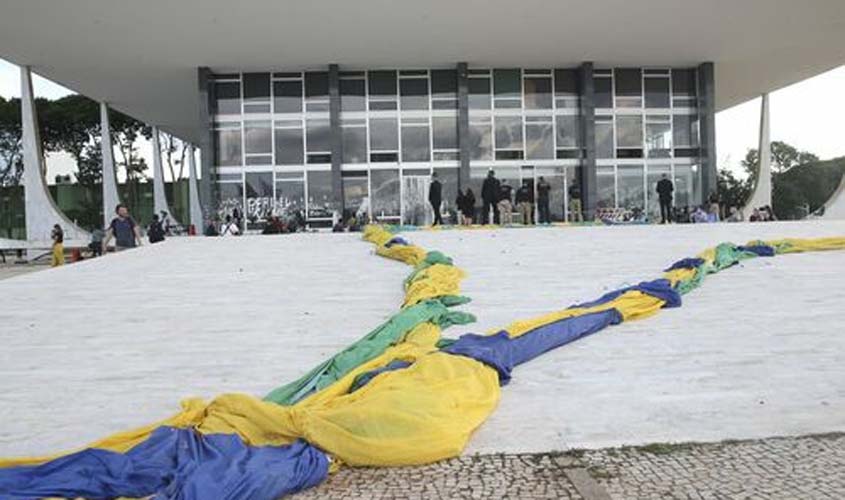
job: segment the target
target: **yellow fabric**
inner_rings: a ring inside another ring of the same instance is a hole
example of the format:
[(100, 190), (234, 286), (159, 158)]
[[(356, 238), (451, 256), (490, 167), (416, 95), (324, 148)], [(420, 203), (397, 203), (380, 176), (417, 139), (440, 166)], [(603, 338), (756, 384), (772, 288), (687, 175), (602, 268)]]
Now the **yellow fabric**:
[[(205, 404), (201, 399), (186, 399), (181, 402), (182, 411), (173, 416), (146, 426), (114, 434), (110, 436), (90, 444), (80, 449), (95, 448), (121, 453), (125, 452), (147, 439), (154, 430), (161, 426), (167, 426), (181, 428), (189, 427), (200, 422), (204, 414)], [(48, 456), (5, 459), (0, 459), (0, 468), (39, 464), (80, 450), (71, 451)]]
[(670, 282), (673, 287), (679, 282), (691, 279), (694, 277), (697, 271), (695, 268), (682, 268), (680, 269), (676, 269), (669, 271), (664, 274), (664, 278), (670, 281)]
[(516, 321), (508, 325), (504, 329), (513, 339), (542, 326), (568, 318), (613, 309), (617, 309), (621, 314), (624, 321), (643, 319), (658, 312), (665, 302), (662, 300), (636, 290), (629, 290), (613, 300), (603, 304), (589, 308), (579, 308), (565, 309), (526, 320)]
[[(845, 237), (830, 237), (826, 238), (806, 239), (798, 239), (790, 238), (763, 242), (764, 244), (775, 247), (781, 254), (815, 251), (840, 250), (845, 249)], [(760, 242), (752, 242), (748, 244), (759, 243)]]
[(378, 246), (382, 246), (391, 240), (394, 235), (380, 226), (372, 225), (368, 225), (364, 228), (363, 239), (372, 243)]
[(712, 248), (709, 248), (700, 253), (698, 257), (702, 259), (707, 263), (711, 264), (715, 261), (716, 253), (716, 247)]
[(376, 253), (380, 256), (400, 261), (410, 265), (415, 266), (425, 260), (427, 253), (425, 250), (417, 246), (411, 245), (394, 245), (389, 248), (382, 246), (377, 246)]
[(409, 284), (406, 290), (406, 295), (403, 307), (411, 306), (428, 299), (449, 295), (458, 295), (460, 292), (460, 282), (465, 276), (465, 272), (458, 267), (441, 264), (434, 264), (418, 273), (413, 282)]
[(62, 243), (54, 243), (52, 247), (51, 264), (52, 267), (60, 266), (65, 264), (64, 248)]

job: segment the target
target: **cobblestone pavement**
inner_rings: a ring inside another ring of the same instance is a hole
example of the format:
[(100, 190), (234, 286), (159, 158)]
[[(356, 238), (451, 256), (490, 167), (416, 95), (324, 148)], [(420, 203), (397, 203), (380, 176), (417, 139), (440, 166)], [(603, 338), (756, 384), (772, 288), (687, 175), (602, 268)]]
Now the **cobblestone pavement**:
[[(786, 500), (845, 499), (845, 434), (826, 435), (703, 444), (654, 445), (632, 448), (617, 448), (558, 454), (525, 454), (468, 456), (422, 467), (358, 469), (344, 468), (319, 487), (293, 496), (297, 500), (324, 498), (389, 500), (402, 499), (573, 499), (595, 500), (610, 498), (614, 500), (653, 499), (749, 499)], [(593, 479), (595, 488), (577, 490), (567, 476), (584, 468)]]
[(604, 487), (613, 499), (791, 499), (800, 500), (845, 498), (845, 434), (827, 435), (690, 445), (655, 445), (639, 448), (606, 449), (586, 452), (580, 459), (597, 482)]

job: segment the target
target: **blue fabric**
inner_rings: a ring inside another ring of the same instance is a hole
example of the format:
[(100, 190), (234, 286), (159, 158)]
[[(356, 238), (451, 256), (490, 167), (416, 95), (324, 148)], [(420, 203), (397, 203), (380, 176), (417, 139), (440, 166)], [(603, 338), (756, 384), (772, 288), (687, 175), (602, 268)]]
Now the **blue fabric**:
[(749, 246), (738, 246), (737, 249), (738, 250), (745, 252), (753, 253), (761, 257), (771, 257), (775, 256), (775, 250), (773, 247), (766, 245), (753, 245)]
[(664, 301), (664, 308), (669, 308), (680, 307), (681, 303), (681, 295), (674, 289), (668, 279), (658, 279), (652, 281), (642, 282), (637, 285), (620, 289), (607, 293), (600, 298), (596, 300), (571, 306), (571, 308), (589, 308), (601, 305), (611, 301), (617, 298), (626, 292), (636, 290)]
[(357, 376), (354, 381), (348, 392), (352, 393), (366, 385), (374, 378), (378, 375), (382, 373), (403, 369), (411, 365), (411, 363), (403, 360), (393, 360), (385, 366), (365, 372)]
[(403, 238), (399, 236), (396, 236), (389, 240), (385, 245), (386, 248), (389, 248), (395, 245), (399, 245), (408, 246), (409, 242)]
[(673, 264), (668, 268), (663, 271), (668, 272), (678, 269), (693, 269), (697, 268), (706, 262), (701, 258), (685, 258), (678, 261)]
[(325, 454), (303, 441), (282, 447), (248, 447), (235, 435), (202, 435), (192, 430), (160, 427), (145, 441), (124, 454), (98, 449), (87, 449), (40, 465), (0, 469), (0, 498), (7, 500), (25, 500), (56, 496), (69, 498), (84, 497), (91, 500), (119, 497), (143, 497), (154, 494), (154, 500), (242, 500), (274, 500), (284, 495), (319, 484), (327, 477), (329, 463)]
[(615, 308), (604, 311), (568, 318), (539, 327), (515, 338), (510, 338), (507, 332), (502, 331), (494, 335), (465, 334), (455, 342), (441, 350), (448, 353), (472, 358), (498, 370), (500, 385), (506, 385), (510, 380), (513, 367), (529, 361), (546, 352), (601, 330), (612, 324), (619, 324), (622, 320), (622, 316)]

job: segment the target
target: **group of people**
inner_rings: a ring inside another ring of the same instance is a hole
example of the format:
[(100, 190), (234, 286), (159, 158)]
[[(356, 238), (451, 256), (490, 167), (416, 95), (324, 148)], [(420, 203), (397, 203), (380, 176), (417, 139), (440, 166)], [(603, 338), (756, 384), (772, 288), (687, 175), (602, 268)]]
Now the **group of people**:
[[(534, 224), (535, 191), (530, 181), (525, 180), (515, 192), (507, 180), (501, 181), (495, 176), (495, 172), (490, 170), (482, 185), (481, 194), (481, 210), (480, 217), (476, 217), (476, 195), (470, 187), (465, 190), (459, 188), (455, 202), (459, 218), (458, 223), (462, 225), (470, 225), (478, 221), (482, 224), (514, 224), (513, 213), (517, 212), (520, 222), (526, 225)], [(540, 175), (536, 187), (537, 222), (541, 224), (551, 224), (550, 198), (551, 185)], [(442, 202), (442, 185), (435, 172), (429, 188), (429, 202), (434, 213), (433, 225), (442, 224), (441, 206)], [(577, 206), (579, 220), (583, 221), (580, 212), (580, 191), (574, 186), (575, 190), (570, 189), (570, 203), (574, 210)]]

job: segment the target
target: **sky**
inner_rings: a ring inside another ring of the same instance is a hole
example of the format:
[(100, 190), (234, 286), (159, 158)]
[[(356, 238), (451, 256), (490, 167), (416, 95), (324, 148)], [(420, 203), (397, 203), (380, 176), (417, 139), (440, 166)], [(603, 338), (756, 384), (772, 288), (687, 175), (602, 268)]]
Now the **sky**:
[[(776, 91), (770, 94), (771, 140), (783, 141), (798, 148), (815, 154), (822, 159), (829, 159), (845, 155), (845, 141), (841, 119), (845, 114), (845, 65), (833, 70)], [(716, 126), (718, 165), (740, 172), (740, 164), (748, 149), (757, 147), (759, 130), (760, 102), (758, 98), (716, 114)], [(0, 59), (0, 95), (7, 98), (20, 95), (20, 75), (17, 67)], [(54, 99), (74, 92), (35, 75), (33, 83), (36, 96)], [(69, 155), (53, 154), (48, 159), (48, 179), (52, 179), (57, 174), (67, 174), (75, 171), (75, 165)], [(151, 165), (151, 146), (145, 143), (141, 148), (141, 153)]]

